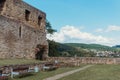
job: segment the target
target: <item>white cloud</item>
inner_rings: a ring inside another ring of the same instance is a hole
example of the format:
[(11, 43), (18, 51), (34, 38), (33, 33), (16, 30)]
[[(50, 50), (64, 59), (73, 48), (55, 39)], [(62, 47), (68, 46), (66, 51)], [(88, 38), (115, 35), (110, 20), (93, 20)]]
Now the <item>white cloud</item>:
[(99, 28), (94, 31), (96, 32), (109, 32), (116, 31), (120, 31), (120, 26), (111, 25), (109, 26), (105, 29), (103, 29)]
[(103, 32), (103, 29), (99, 28), (94, 32)]
[(109, 26), (108, 27), (106, 31), (107, 32), (116, 31), (120, 31), (120, 26), (111, 25)]
[(94, 43), (108, 45), (114, 45), (111, 43), (115, 41), (114, 40), (104, 37), (100, 35), (95, 35), (87, 32), (83, 32), (79, 29), (73, 26), (71, 26), (67, 25), (67, 26), (62, 27), (59, 32), (55, 32), (53, 35), (49, 35), (48, 33), (47, 37), (48, 39), (57, 41), (58, 42), (75, 42), (73, 43), (77, 42), (82, 43), (80, 42), (90, 43)]

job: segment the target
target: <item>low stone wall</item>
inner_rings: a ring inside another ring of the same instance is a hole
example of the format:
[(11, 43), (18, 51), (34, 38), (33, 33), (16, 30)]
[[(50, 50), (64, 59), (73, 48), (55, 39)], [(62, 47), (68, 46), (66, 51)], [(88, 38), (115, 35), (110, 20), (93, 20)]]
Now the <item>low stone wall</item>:
[(0, 66), (0, 70), (2, 70), (4, 74), (5, 73), (11, 73), (11, 69), (14, 68), (21, 67), (19, 66), (24, 67), (22, 66), (26, 67), (24, 66), (34, 69), (36, 65), (40, 70), (41, 71), (44, 65), (44, 63), (34, 63), (32, 64), (27, 64), (15, 65), (10, 65), (4, 66)]
[(63, 62), (68, 64), (72, 64), (76, 66), (78, 65), (79, 66), (81, 64), (120, 64), (120, 58), (106, 58), (92, 57), (50, 57), (49, 56), (48, 61), (53, 61), (57, 60), (59, 62)]
[(35, 66), (37, 66), (40, 70), (41, 71), (44, 65), (44, 64), (49, 63), (55, 63), (57, 60), (59, 67), (69, 67), (80, 66), (82, 64), (120, 64), (120, 58), (105, 58), (91, 57), (75, 57), (77, 58), (73, 57), (50, 57), (47, 59), (48, 60), (42, 63), (27, 64), (19, 65), (12, 65), (4, 66), (0, 66), (0, 70), (3, 70), (3, 73), (10, 73), (12, 68), (16, 67), (14, 68), (22, 66), (27, 66), (34, 69)]

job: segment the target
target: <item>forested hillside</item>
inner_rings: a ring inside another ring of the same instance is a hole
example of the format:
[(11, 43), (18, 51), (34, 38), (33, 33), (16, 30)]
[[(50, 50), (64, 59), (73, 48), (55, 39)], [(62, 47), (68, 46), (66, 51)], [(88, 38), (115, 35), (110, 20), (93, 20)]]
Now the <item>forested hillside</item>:
[(49, 39), (48, 43), (49, 41), (49, 56), (64, 56), (65, 58), (65, 56), (69, 57), (74, 56), (87, 57), (91, 57), (95, 56), (95, 54), (89, 51), (87, 51), (83, 49), (79, 49), (76, 47), (64, 44), (60, 43), (55, 43), (57, 42), (51, 41)]
[(120, 53), (120, 45), (117, 45), (113, 46), (113, 48), (116, 48)]
[(79, 47), (85, 49), (93, 49), (105, 51), (112, 51), (117, 50), (115, 48), (111, 47), (98, 44), (89, 44), (77, 43), (65, 43), (65, 45), (76, 47)]
[(69, 57), (73, 56), (71, 57), (75, 56), (84, 57), (92, 57), (96, 56), (97, 52), (101, 53), (102, 52), (105, 56), (107, 50), (107, 55), (109, 53), (113, 54), (117, 52), (118, 50), (119, 52), (118, 48), (106, 46), (97, 44), (90, 44), (76, 43), (66, 43), (62, 44), (64, 43), (59, 43), (52, 41), (49, 40), (48, 43), (49, 41), (49, 56), (58, 56), (56, 57), (60, 56), (64, 56), (65, 58), (65, 56)]

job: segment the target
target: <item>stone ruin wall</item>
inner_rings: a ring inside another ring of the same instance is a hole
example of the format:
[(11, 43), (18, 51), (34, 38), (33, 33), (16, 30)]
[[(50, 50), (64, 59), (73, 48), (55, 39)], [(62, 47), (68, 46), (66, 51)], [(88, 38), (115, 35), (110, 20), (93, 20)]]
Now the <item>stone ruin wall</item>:
[[(3, 8), (1, 12), (1, 15), (5, 15), (4, 16), (18, 21), (24, 22), (22, 23), (29, 25), (31, 27), (38, 29), (43, 32), (45, 32), (45, 24), (46, 14), (43, 12), (27, 4), (21, 0), (6, 0), (6, 2), (4, 4)], [(27, 22), (25, 19), (25, 12), (26, 10), (30, 12), (29, 15), (29, 19)], [(38, 18), (40, 16), (41, 18), (42, 16), (41, 23), (42, 24), (38, 25)]]
[(49, 56), (48, 61), (53, 61), (57, 60), (59, 62), (63, 62), (70, 65), (71, 64), (72, 65), (79, 66), (81, 64), (120, 64), (120, 58), (106, 58), (92, 57), (75, 57), (77, 58), (73, 57), (50, 57)]
[[(1, 44), (0, 49), (0, 56), (1, 54), (0, 58), (35, 58), (35, 49), (38, 44), (47, 44), (45, 40), (47, 39), (44, 37), (45, 35), (45, 33), (39, 31), (28, 26), (22, 24), (22, 23), (15, 21), (10, 20), (12, 19), (8, 19), (6, 18), (1, 16), (0, 19), (0, 46)], [(21, 26), (21, 35), (19, 30), (20, 29)]]
[[(36, 47), (38, 44), (47, 46), (46, 47), (46, 48), (43, 54), (44, 54), (43, 56), (47, 57), (48, 55), (48, 43), (46, 39), (45, 24), (45, 20), (46, 16), (43, 12), (38, 10), (23, 2), (21, 1), (23, 0), (6, 0), (3, 7), (0, 10), (0, 58), (21, 58), (34, 59), (36, 54), (35, 51)], [(29, 18), (29, 19), (27, 22), (25, 19), (25, 10), (26, 10), (30, 11)], [(40, 24), (38, 24), (38, 19), (39, 15), (42, 19), (40, 20)]]
[(4, 71), (4, 73), (10, 73), (11, 72), (11, 68), (23, 66), (27, 66), (31, 68), (34, 68), (36, 65), (41, 71), (43, 68), (44, 64), (49, 63), (54, 63), (55, 61), (56, 60), (57, 60), (59, 64), (58, 63), (59, 67), (71, 67), (80, 66), (82, 64), (111, 64), (109, 65), (114, 64), (120, 64), (120, 58), (105, 58), (91, 57), (76, 57), (78, 58), (70, 57), (49, 57), (47, 60), (47, 62), (42, 62), (44, 63), (39, 62), (41, 63), (28, 64), (14, 65), (12, 65), (0, 66), (0, 69)]

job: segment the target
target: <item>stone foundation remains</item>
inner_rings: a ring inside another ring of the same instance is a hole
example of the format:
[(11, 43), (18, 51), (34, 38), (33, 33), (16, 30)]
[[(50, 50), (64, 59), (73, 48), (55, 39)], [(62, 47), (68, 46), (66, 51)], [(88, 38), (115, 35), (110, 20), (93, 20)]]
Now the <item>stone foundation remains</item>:
[(51, 57), (46, 60), (48, 61), (55, 61), (56, 60), (61, 63), (62, 62), (67, 64), (65, 65), (75, 66), (79, 66), (81, 64), (120, 64), (120, 58), (106, 58), (92, 57)]

